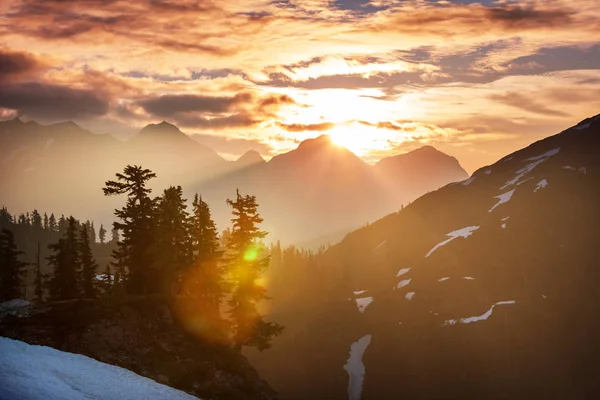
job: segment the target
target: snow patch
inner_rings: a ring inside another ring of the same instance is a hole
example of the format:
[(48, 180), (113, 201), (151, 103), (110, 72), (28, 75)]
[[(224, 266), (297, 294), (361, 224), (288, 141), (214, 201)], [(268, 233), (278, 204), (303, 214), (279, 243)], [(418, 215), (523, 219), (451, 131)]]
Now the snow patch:
[(349, 374), (348, 395), (349, 400), (359, 400), (361, 399), (364, 376), (366, 370), (362, 360), (365, 351), (371, 340), (371, 335), (367, 334), (351, 345), (349, 358), (343, 368)]
[(11, 339), (0, 337), (0, 381), (2, 385), (0, 392), (0, 398), (5, 399), (36, 400), (86, 399), (99, 400), (171, 399), (176, 400), (199, 400), (184, 392), (166, 386), (122, 368), (100, 362), (86, 356), (59, 351), (49, 347), (33, 345)]
[(373, 252), (377, 250), (387, 243), (387, 239), (386, 239), (372, 250)]
[(465, 186), (467, 186), (475, 180), (475, 177), (473, 176), (468, 179), (461, 182), (459, 183)]
[(435, 246), (426, 254), (425, 258), (429, 257), (432, 253), (440, 247), (445, 245), (455, 239), (459, 237), (467, 238), (469, 236), (476, 230), (479, 229), (479, 226), (470, 226), (448, 233), (446, 236), (450, 237), (446, 240), (439, 243)]
[(355, 299), (358, 310), (362, 313), (364, 313), (364, 312), (368, 306), (369, 305), (372, 303), (373, 299), (373, 297), (362, 297), (364, 298), (359, 298)]
[(534, 189), (534, 193), (536, 192), (540, 189), (546, 188), (548, 185), (548, 183), (546, 179), (544, 179), (539, 182), (538, 182), (535, 191)]
[(482, 315), (464, 318), (460, 318), (458, 321), (454, 319), (446, 320), (442, 326), (453, 325), (457, 323), (467, 324), (477, 322), (488, 319), (492, 314), (494, 307), (502, 305), (512, 305), (517, 303), (514, 299), (509, 301), (500, 301), (492, 305), (489, 310), (488, 310)]
[(503, 190), (507, 187), (513, 185), (518, 182), (524, 177), (528, 174), (541, 163), (545, 161), (550, 157), (554, 155), (559, 153), (560, 148), (556, 148), (538, 156), (528, 158), (524, 161), (533, 161), (524, 167), (517, 171), (514, 178), (506, 182), (499, 190)]
[(399, 277), (409, 272), (410, 270), (410, 268), (402, 268), (404, 269), (400, 269), (397, 274), (396, 277)]
[(467, 280), (475, 280), (475, 278), (468, 276), (467, 277), (463, 277), (462, 279)]
[(560, 148), (555, 148), (543, 154), (533, 157), (528, 158), (524, 161), (536, 161), (544, 159), (546, 159), (559, 153), (560, 152)]
[(355, 291), (353, 292), (355, 296), (356, 295), (360, 295), (366, 292), (366, 290), (358, 290), (360, 291)]
[(484, 170), (484, 174), (489, 175), (491, 174), (492, 170), (490, 169), (485, 171)]
[(566, 170), (570, 170), (582, 172), (585, 175), (587, 175), (587, 168), (585, 167), (580, 167), (578, 168), (573, 166), (568, 165), (561, 167)]
[(508, 216), (506, 218), (505, 216), (502, 220), (501, 218), (501, 221), (506, 221), (511, 217)]
[(409, 292), (405, 294), (405, 299), (410, 301), (411, 300), (412, 300), (415, 294), (415, 292)]
[(411, 281), (411, 279), (401, 280), (397, 285), (397, 289), (398, 287), (399, 289), (408, 285)]
[(508, 226), (507, 225), (506, 223), (502, 223), (501, 226), (502, 229), (504, 229)]
[(495, 197), (493, 197), (500, 200), (487, 212), (491, 212), (496, 208), (502, 204), (507, 203), (512, 197), (514, 193), (515, 189), (514, 189), (510, 191)]
[(437, 281), (442, 282), (450, 279), (450, 277), (444, 277), (442, 278), (441, 278)]

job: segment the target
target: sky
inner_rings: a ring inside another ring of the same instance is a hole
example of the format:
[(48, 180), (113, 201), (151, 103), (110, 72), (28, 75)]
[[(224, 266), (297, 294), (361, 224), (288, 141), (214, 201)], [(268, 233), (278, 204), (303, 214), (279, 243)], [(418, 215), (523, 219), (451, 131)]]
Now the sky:
[(0, 119), (14, 118), (49, 123), (71, 120), (94, 132), (129, 137), (145, 125), (166, 120), (231, 160), (252, 148), (267, 158), (294, 148), (304, 139), (326, 134), (370, 163), (391, 155), (403, 153), (428, 144), (456, 157), (469, 173), (537, 140), (559, 132), (600, 111), (600, 3), (596, 0), (370, 0), (0, 0)]

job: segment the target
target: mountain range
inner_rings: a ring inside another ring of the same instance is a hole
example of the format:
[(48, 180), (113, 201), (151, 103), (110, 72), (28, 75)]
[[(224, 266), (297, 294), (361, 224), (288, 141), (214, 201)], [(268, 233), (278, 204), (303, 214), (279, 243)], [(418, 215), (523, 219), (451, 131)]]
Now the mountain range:
[(324, 243), (317, 239), (340, 240), (344, 233), (397, 209), (430, 190), (434, 190), (450, 182), (463, 180), (468, 176), (456, 159), (427, 146), (409, 153), (383, 159), (372, 167), (349, 150), (334, 145), (327, 135), (301, 142), (297, 149), (274, 157), (267, 162), (256, 151), (249, 151), (235, 161), (227, 161), (211, 149), (191, 138), (176, 127), (166, 122), (148, 125), (130, 140), (123, 142), (107, 134), (95, 134), (71, 122), (60, 123), (47, 126), (16, 119), (0, 123), (0, 202), (14, 212), (36, 210), (60, 213), (69, 213), (106, 224), (113, 220), (112, 211), (123, 202), (117, 197), (103, 197), (101, 187), (127, 164), (141, 165), (157, 173), (158, 177), (151, 185), (155, 195), (170, 185), (181, 185), (189, 200), (198, 191), (209, 204), (218, 225), (222, 229), (228, 224), (230, 216), (225, 200), (234, 196), (237, 187), (242, 193), (256, 195), (265, 221), (264, 228), (271, 233), (270, 240), (281, 240), (287, 243), (309, 243), (316, 246)]
[(449, 184), (418, 199), (408, 206), (350, 234), (323, 255), (311, 278), (289, 308), (270, 316), (287, 327), (270, 352), (248, 354), (252, 363), (285, 399), (348, 399), (352, 400), (423, 399), (465, 399), (600, 398), (600, 386), (596, 374), (600, 351), (600, 296), (597, 288), (600, 276), (596, 247), (600, 241), (600, 114), (562, 132), (535, 143), (475, 172), (468, 180)]

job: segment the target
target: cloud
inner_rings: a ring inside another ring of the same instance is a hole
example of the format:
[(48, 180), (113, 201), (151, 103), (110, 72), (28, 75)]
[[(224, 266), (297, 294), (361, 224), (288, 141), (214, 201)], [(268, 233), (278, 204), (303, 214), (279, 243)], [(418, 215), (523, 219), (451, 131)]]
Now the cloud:
[(170, 116), (177, 113), (193, 112), (210, 113), (220, 113), (229, 112), (233, 110), (238, 106), (252, 101), (253, 97), (250, 93), (243, 93), (231, 97), (217, 96), (187, 95), (165, 95), (144, 100), (139, 101), (137, 104), (144, 108), (147, 112), (156, 116)]
[(536, 114), (554, 117), (567, 117), (571, 115), (568, 113), (550, 108), (546, 106), (542, 103), (537, 101), (522, 94), (514, 92), (503, 94), (494, 94), (489, 96), (492, 100)]
[(32, 82), (24, 83), (0, 83), (0, 107), (17, 110), (19, 114), (31, 118), (36, 118), (48, 120), (74, 119), (105, 115), (109, 109), (109, 102), (94, 91), (90, 90), (75, 89), (64, 86)]
[(13, 51), (8, 49), (0, 49), (0, 81), (7, 81), (5, 80), (20, 78), (38, 72), (47, 67), (46, 63), (41, 60), (36, 56), (30, 53), (17, 51)]
[(278, 122), (276, 125), (281, 128), (288, 132), (295, 132), (314, 131), (319, 132), (331, 130), (336, 124), (324, 122), (326, 123), (308, 124), (286, 124)]

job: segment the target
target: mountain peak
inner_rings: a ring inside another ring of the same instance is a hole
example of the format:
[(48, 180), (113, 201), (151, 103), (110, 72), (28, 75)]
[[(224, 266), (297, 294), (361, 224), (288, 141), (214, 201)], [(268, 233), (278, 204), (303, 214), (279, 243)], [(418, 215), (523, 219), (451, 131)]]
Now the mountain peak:
[(137, 136), (141, 138), (144, 137), (148, 137), (156, 139), (160, 139), (180, 137), (180, 138), (187, 137), (178, 127), (166, 121), (161, 122), (156, 124), (150, 124), (141, 129)]
[(333, 145), (332, 138), (328, 135), (320, 135), (319, 137), (307, 139), (303, 141), (299, 144), (298, 149), (307, 148), (323, 147), (327, 147)]
[(261, 164), (266, 162), (258, 152), (254, 150), (249, 150), (246, 152), (240, 157), (235, 161), (236, 163), (244, 166), (248, 166), (256, 164)]

